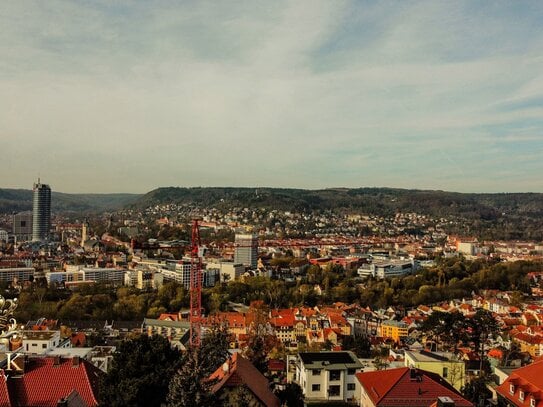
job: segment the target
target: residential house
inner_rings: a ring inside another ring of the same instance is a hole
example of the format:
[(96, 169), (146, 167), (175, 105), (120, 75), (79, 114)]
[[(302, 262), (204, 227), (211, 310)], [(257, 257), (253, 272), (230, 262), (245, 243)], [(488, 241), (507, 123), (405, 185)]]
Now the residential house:
[(356, 373), (356, 399), (360, 406), (367, 407), (408, 407), (415, 406), (419, 407), (442, 406), (473, 407), (472, 403), (462, 397), (458, 391), (437, 374), (418, 369), (404, 367), (395, 369)]
[(411, 368), (421, 369), (425, 371), (435, 373), (452, 385), (455, 389), (460, 390), (465, 383), (465, 365), (463, 361), (457, 359), (454, 354), (447, 352), (431, 352), (424, 350), (419, 351), (405, 351), (405, 366)]
[(299, 353), (296, 362), (296, 369), (295, 380), (301, 387), (304, 395), (307, 401), (345, 401), (352, 400), (355, 394), (355, 374), (362, 369), (362, 364), (352, 352), (340, 351), (342, 352), (305, 352)]
[(507, 406), (528, 407), (543, 407), (543, 361), (538, 361), (513, 371), (509, 377), (496, 389), (498, 396), (498, 400)]
[(66, 359), (58, 356), (52, 357), (32, 357), (26, 358), (22, 356), (10, 359), (4, 370), (0, 370), (0, 399), (0, 405), (5, 407), (14, 406), (31, 406), (54, 407), (66, 405), (87, 406), (98, 406), (97, 387), (102, 372), (90, 363), (77, 357)]
[(212, 392), (217, 396), (222, 403), (229, 401), (229, 400), (242, 385), (247, 390), (248, 404), (253, 407), (280, 407), (280, 401), (270, 389), (268, 381), (254, 366), (250, 361), (244, 358), (236, 352), (220, 367), (208, 378), (216, 382), (212, 388)]

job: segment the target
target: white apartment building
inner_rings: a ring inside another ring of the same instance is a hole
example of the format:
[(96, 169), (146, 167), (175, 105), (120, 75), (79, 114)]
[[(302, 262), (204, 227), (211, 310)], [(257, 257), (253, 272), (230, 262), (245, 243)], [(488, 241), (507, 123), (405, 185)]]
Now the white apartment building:
[(237, 280), (245, 271), (245, 267), (243, 264), (230, 261), (222, 261), (208, 261), (206, 264), (206, 270), (217, 270), (219, 274), (221, 282), (225, 282)]
[(56, 348), (67, 348), (71, 346), (70, 339), (62, 340), (60, 336), (60, 331), (56, 330), (39, 330), (37, 331), (22, 331), (22, 352), (29, 354), (45, 354)]
[(348, 401), (353, 400), (355, 396), (356, 382), (355, 374), (361, 371), (363, 365), (352, 352), (344, 351), (342, 352), (305, 352), (299, 353), (296, 362), (296, 371), (294, 379), (301, 387), (306, 400), (307, 401), (323, 402), (328, 401)]
[(414, 273), (418, 268), (418, 262), (412, 259), (407, 260), (398, 260), (376, 261), (372, 263), (362, 265), (357, 271), (359, 276), (364, 277), (372, 277), (382, 279), (386, 278), (399, 277)]
[(13, 268), (0, 268), (0, 281), (5, 282), (12, 282), (16, 278), (21, 282), (29, 280), (30, 276), (33, 276), (35, 272), (35, 269), (31, 267), (15, 267)]
[(123, 284), (125, 271), (120, 269), (112, 268), (100, 268), (76, 266), (67, 266), (66, 271), (52, 272), (46, 272), (45, 275), (48, 284), (54, 283), (77, 282), (101, 282), (119, 285)]
[[(190, 261), (181, 261), (175, 264), (175, 269), (162, 269), (161, 273), (163, 274), (164, 280), (169, 281), (175, 281), (182, 285), (189, 290), (190, 286), (190, 279), (191, 265)], [(203, 287), (211, 287), (215, 285), (219, 280), (219, 271), (215, 269), (203, 269), (202, 272), (202, 283)]]

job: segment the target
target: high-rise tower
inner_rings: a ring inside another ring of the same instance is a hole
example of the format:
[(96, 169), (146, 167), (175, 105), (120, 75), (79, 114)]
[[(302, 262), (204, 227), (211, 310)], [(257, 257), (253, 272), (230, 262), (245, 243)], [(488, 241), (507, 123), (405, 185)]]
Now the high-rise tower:
[(254, 269), (257, 267), (258, 257), (258, 237), (253, 234), (235, 234), (235, 244), (234, 263), (240, 263)]
[(42, 241), (48, 239), (51, 226), (51, 190), (49, 185), (41, 183), (39, 178), (38, 181), (33, 188), (33, 196), (32, 241)]

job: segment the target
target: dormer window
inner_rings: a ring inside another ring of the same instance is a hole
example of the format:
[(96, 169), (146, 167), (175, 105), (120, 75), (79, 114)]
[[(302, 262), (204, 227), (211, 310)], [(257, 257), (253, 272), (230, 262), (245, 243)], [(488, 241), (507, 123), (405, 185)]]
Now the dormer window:
[(510, 384), (510, 394), (514, 394), (515, 392), (515, 386), (514, 384)]
[(519, 399), (520, 401), (524, 401), (525, 397), (525, 395), (524, 391), (520, 390), (519, 393)]
[(532, 397), (530, 401), (530, 407), (536, 407), (536, 399)]

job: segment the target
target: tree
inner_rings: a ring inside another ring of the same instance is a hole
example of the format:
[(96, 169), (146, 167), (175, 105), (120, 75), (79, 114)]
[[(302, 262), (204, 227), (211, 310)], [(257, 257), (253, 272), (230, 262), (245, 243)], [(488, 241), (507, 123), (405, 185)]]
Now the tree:
[(254, 397), (247, 386), (244, 384), (237, 386), (230, 391), (228, 395), (227, 400), (224, 400), (222, 405), (226, 407), (249, 407), (253, 404), (251, 402)]
[(202, 366), (204, 377), (211, 375), (214, 371), (226, 361), (229, 356), (228, 347), (229, 349), (229, 338), (230, 336), (225, 326), (214, 325), (208, 333), (204, 337), (202, 341), (201, 348), (199, 349), (200, 355), (200, 359)]
[(468, 331), (478, 353), (480, 360), (480, 374), (483, 374), (484, 354), (484, 345), (489, 338), (499, 332), (499, 327), (495, 319), (490, 311), (482, 309), (478, 309), (473, 317), (468, 320)]
[(486, 384), (486, 380), (483, 378), (476, 378), (467, 383), (463, 386), (461, 391), (465, 398), (474, 403), (476, 406), (481, 404), (484, 400), (492, 397), (492, 392), (488, 388)]
[(359, 335), (354, 337), (350, 336), (346, 336), (343, 341), (343, 346), (346, 350), (350, 350), (354, 352), (357, 357), (362, 358), (371, 358), (371, 343), (366, 336)]
[(304, 398), (301, 387), (295, 382), (290, 382), (292, 383), (287, 383), (284, 389), (276, 393), (281, 402), (281, 406), (286, 404), (287, 407), (304, 407)]
[(167, 339), (157, 335), (150, 337), (142, 335), (132, 339), (123, 341), (114, 356), (111, 369), (102, 379), (99, 392), (100, 405), (112, 407), (133, 406), (154, 406), (159, 407), (166, 399), (169, 384), (181, 360), (181, 355), (177, 350), (173, 349)]
[(167, 407), (204, 407), (215, 404), (215, 397), (211, 390), (214, 382), (207, 380), (207, 370), (202, 361), (201, 352), (197, 349), (192, 349), (187, 352), (181, 367), (172, 379), (168, 390), (167, 399)]
[(200, 347), (189, 349), (183, 360), (180, 368), (175, 374), (169, 387), (167, 399), (168, 403), (168, 407), (201, 406), (211, 405), (215, 400), (215, 396), (211, 393), (211, 389), (214, 383), (207, 378), (219, 367), (225, 362), (229, 355), (228, 349), (229, 339), (229, 334), (224, 326), (214, 325), (203, 339)]
[(452, 346), (456, 349), (458, 342), (466, 338), (466, 330), (468, 326), (465, 317), (460, 313), (456, 312), (452, 313), (435, 311), (425, 320), (422, 326), (422, 330), (431, 332), (436, 342), (440, 341), (442, 345)]

